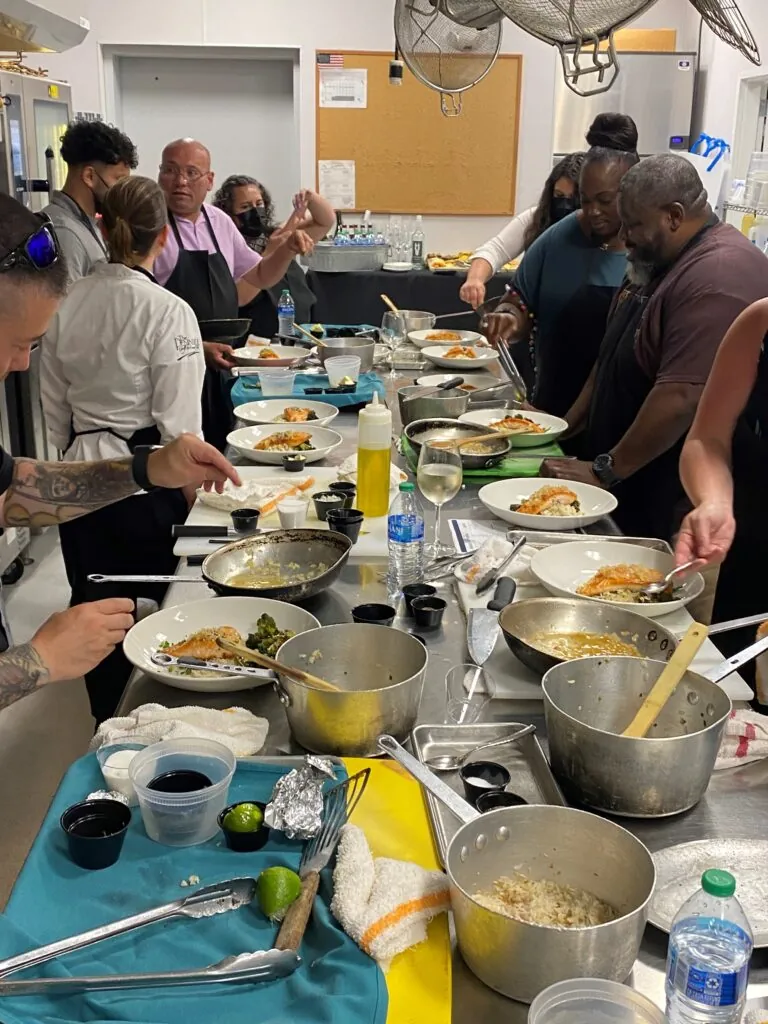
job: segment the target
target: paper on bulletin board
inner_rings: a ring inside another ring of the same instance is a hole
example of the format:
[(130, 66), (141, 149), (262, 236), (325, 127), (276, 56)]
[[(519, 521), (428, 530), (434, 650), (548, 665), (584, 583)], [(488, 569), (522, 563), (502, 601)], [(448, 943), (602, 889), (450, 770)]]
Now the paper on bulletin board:
[(347, 160), (318, 160), (318, 192), (333, 206), (339, 210), (352, 210), (356, 208), (356, 172), (355, 161)]
[(365, 109), (367, 105), (367, 69), (349, 69), (334, 67), (321, 67), (319, 72), (320, 78), (320, 107), (327, 108)]

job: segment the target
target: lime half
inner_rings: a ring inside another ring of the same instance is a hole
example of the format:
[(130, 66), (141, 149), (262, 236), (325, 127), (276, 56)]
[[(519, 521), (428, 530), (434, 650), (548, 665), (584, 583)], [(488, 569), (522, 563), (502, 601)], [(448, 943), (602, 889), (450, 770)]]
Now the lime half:
[(228, 812), (224, 818), (222, 824), (229, 831), (239, 833), (250, 833), (259, 830), (263, 823), (263, 813), (257, 805), (252, 803), (242, 803), (237, 805)]
[(295, 872), (288, 868), (280, 866), (275, 866), (266, 869), (260, 873), (257, 883), (257, 894), (259, 906), (263, 913), (272, 921), (281, 921), (289, 907), (298, 897), (301, 891), (301, 879)]

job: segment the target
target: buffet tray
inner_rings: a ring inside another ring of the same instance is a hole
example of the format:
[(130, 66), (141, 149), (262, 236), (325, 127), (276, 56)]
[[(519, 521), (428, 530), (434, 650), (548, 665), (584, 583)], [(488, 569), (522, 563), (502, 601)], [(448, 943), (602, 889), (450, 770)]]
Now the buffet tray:
[(526, 543), (543, 547), (577, 541), (609, 541), (613, 543), (624, 543), (672, 554), (672, 548), (666, 541), (654, 538), (634, 537), (610, 533), (596, 533), (581, 531), (557, 531), (521, 530), (509, 529), (507, 533), (507, 539), (514, 543), (518, 538), (523, 537)]
[[(549, 804), (566, 807), (566, 802), (551, 772), (547, 759), (535, 734), (531, 734), (506, 747), (498, 747), (489, 752), (489, 758), (507, 768), (512, 778), (506, 790), (517, 794), (532, 804)], [(526, 723), (512, 722), (495, 722), (470, 725), (437, 724), (417, 726), (412, 733), (414, 753), (423, 762), (440, 755), (461, 755), (483, 744), (499, 739), (524, 727)], [(430, 820), (440, 861), (444, 866), (448, 848), (453, 837), (463, 823), (431, 794), (425, 793)], [(463, 788), (458, 771), (440, 773), (440, 778), (463, 797)], [(482, 752), (479, 748), (474, 759), (482, 759)]]

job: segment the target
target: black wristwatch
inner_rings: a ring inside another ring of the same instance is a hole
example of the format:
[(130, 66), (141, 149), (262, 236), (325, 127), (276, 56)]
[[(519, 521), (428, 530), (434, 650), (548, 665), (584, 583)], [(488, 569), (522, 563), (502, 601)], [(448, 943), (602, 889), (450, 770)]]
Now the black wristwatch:
[(614, 473), (614, 462), (613, 455), (609, 453), (597, 455), (592, 464), (592, 469), (595, 475), (603, 486), (610, 489), (620, 482), (620, 478)]
[(161, 446), (141, 445), (134, 448), (133, 452), (132, 475), (138, 487), (145, 491), (151, 491), (158, 488), (151, 482), (148, 476), (148, 459), (151, 453), (157, 450)]

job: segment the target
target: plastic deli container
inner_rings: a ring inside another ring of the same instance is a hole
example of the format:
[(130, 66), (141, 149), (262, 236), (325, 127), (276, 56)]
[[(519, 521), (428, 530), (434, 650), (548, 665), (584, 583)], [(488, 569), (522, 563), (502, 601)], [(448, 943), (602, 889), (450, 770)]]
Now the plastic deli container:
[[(236, 765), (236, 758), (226, 746), (211, 740), (185, 738), (156, 743), (139, 752), (129, 764), (129, 777), (135, 790), (147, 834), (150, 839), (167, 846), (190, 846), (203, 843), (214, 837), (218, 831), (217, 817), (227, 804), (229, 788)], [(150, 788), (151, 784), (163, 776), (166, 788), (169, 779), (182, 777), (197, 772), (211, 784), (188, 791), (175, 792)]]
[(540, 993), (531, 1004), (528, 1015), (528, 1024), (665, 1024), (665, 1015), (653, 1002), (628, 986), (612, 981), (597, 979), (575, 979), (556, 983)]
[(138, 752), (150, 745), (149, 741), (132, 740), (113, 743), (101, 747), (96, 753), (107, 790), (118, 792), (127, 798), (130, 806), (135, 806), (138, 802), (133, 785), (129, 776), (130, 765)]
[(332, 387), (337, 387), (345, 377), (350, 377), (355, 383), (358, 380), (361, 366), (361, 357), (357, 356), (336, 356), (325, 359), (324, 368), (329, 378), (329, 385)]
[(272, 368), (260, 368), (258, 373), (263, 398), (292, 396), (297, 371), (281, 367)]

